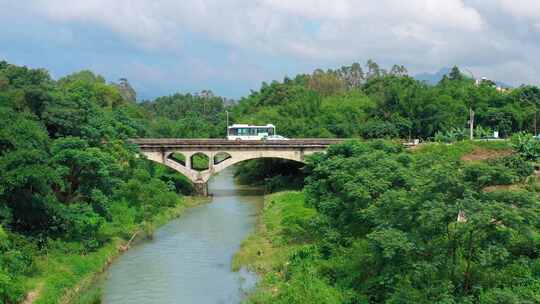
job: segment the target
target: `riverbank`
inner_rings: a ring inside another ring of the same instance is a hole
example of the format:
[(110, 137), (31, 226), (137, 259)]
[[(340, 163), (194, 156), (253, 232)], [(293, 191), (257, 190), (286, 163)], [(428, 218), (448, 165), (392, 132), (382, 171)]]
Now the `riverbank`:
[(38, 275), (30, 279), (28, 284), (35, 287), (28, 295), (23, 304), (39, 304), (60, 303), (64, 304), (79, 303), (99, 303), (100, 290), (92, 287), (101, 274), (105, 272), (114, 259), (126, 251), (137, 241), (152, 234), (156, 228), (165, 224), (171, 220), (180, 217), (188, 208), (209, 202), (210, 198), (198, 197), (183, 197), (176, 206), (164, 210), (156, 214), (146, 223), (140, 224), (129, 233), (130, 237), (116, 237), (96, 251), (84, 255), (76, 254), (65, 254), (51, 250), (48, 254), (41, 257), (36, 261)]
[[(305, 229), (306, 225), (315, 214), (315, 210), (304, 206), (304, 193), (295, 191), (286, 191), (265, 196), (264, 203), (255, 232), (248, 237), (242, 244), (240, 249), (235, 256), (232, 265), (234, 271), (245, 267), (259, 275), (260, 279), (255, 290), (246, 299), (246, 303), (273, 303), (277, 300), (287, 301), (279, 296), (280, 291), (286, 288), (295, 288), (285, 281), (289, 268), (291, 255), (304, 250), (309, 250), (311, 238)], [(306, 287), (297, 289), (296, 293), (301, 297), (312, 291), (311, 286), (303, 286)], [(319, 283), (316, 278), (312, 278), (315, 285)], [(311, 297), (316, 299), (319, 297)]]

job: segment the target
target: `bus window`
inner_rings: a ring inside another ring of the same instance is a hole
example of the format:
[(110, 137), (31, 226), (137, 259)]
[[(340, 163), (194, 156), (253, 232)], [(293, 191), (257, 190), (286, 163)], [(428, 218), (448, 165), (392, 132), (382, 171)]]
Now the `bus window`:
[(268, 128), (268, 134), (269, 136), (273, 136), (274, 134), (274, 128)]

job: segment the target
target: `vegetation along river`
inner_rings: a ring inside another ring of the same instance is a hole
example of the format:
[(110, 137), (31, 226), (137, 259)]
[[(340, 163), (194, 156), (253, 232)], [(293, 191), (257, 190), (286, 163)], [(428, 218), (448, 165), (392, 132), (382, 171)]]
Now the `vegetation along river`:
[(130, 303), (239, 303), (247, 291), (255, 285), (256, 276), (244, 270), (237, 272), (230, 271), (232, 258), (242, 242), (255, 227), (257, 210), (262, 204), (263, 196), (259, 189), (250, 188), (234, 183), (233, 170), (225, 170), (211, 179), (209, 188), (214, 197), (211, 203), (195, 207), (179, 218), (162, 227), (156, 232), (153, 240), (139, 244), (118, 259), (110, 269), (104, 287), (103, 303), (125, 304)]

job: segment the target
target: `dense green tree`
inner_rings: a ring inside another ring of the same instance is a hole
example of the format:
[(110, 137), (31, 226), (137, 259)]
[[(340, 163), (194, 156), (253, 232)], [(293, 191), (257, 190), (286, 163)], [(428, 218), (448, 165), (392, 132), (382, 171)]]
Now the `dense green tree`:
[[(178, 189), (166, 182), (162, 171), (152, 170), (153, 166), (137, 157), (137, 149), (124, 140), (130, 137), (146, 136), (152, 115), (141, 106), (130, 102), (123, 97), (116, 86), (105, 82), (104, 78), (86, 70), (55, 81), (43, 70), (35, 70), (0, 62), (0, 303), (18, 303), (25, 297), (31, 277), (37, 276), (34, 260), (41, 256), (51, 257), (56, 254), (84, 256), (100, 248), (113, 238), (130, 236), (146, 220), (167, 208), (179, 205)], [(166, 170), (168, 178), (178, 183), (178, 176)]]
[(105, 153), (98, 148), (90, 147), (87, 142), (79, 138), (71, 137), (66, 137), (55, 140), (52, 144), (51, 147), (52, 158), (50, 160), (51, 167), (55, 168), (56, 175), (60, 177), (62, 182), (53, 186), (57, 197), (62, 202), (68, 204), (75, 201), (88, 200), (93, 190), (97, 189), (107, 194), (111, 194), (116, 182), (113, 177), (115, 170), (119, 170), (115, 165), (114, 159), (110, 155)]
[[(479, 297), (483, 303), (491, 303), (509, 296), (500, 286), (517, 290), (512, 296), (516, 303), (538, 296), (535, 290), (539, 277), (531, 272), (531, 266), (538, 262), (537, 237), (540, 221), (540, 204), (535, 194), (525, 191), (511, 191), (482, 192), (484, 186), (515, 182), (514, 176), (507, 180), (502, 176), (492, 174), (510, 174), (511, 168), (485, 166), (479, 172), (476, 165), (463, 167), (459, 162), (442, 162), (437, 154), (412, 155), (395, 144), (375, 141), (367, 143), (346, 143), (329, 149), (328, 153), (315, 156), (308, 163), (308, 174), (305, 191), (307, 204), (318, 211), (317, 225), (313, 226), (318, 237), (324, 264), (335, 265), (331, 268), (323, 267), (321, 273), (343, 288), (351, 288), (370, 299), (371, 303), (407, 303), (411, 301), (426, 303), (445, 301), (458, 303), (469, 302), (476, 303)], [(337, 273), (344, 266), (348, 271)]]

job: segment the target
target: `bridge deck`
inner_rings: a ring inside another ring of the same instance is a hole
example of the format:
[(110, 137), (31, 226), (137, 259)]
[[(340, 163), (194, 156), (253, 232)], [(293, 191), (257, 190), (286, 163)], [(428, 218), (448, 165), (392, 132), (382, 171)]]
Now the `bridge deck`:
[(179, 148), (183, 147), (188, 148), (281, 148), (308, 148), (327, 147), (328, 145), (340, 143), (344, 139), (302, 139), (280, 140), (239, 140), (213, 139), (189, 139), (167, 138), (146, 138), (144, 139), (131, 139), (130, 142), (142, 148)]

